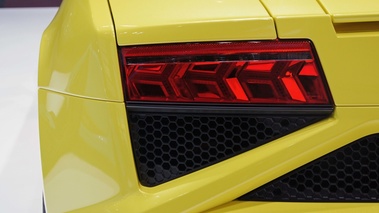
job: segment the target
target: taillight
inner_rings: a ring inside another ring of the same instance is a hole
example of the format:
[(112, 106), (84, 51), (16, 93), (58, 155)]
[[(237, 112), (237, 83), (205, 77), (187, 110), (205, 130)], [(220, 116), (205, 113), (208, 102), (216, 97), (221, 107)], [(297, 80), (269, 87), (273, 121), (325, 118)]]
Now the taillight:
[(137, 46), (120, 48), (123, 65), (123, 71), (128, 122), (136, 169), (140, 183), (145, 186), (155, 186), (188, 174), (258, 147), (326, 118), (333, 112), (333, 103), (325, 80), (310, 41), (277, 41), (201, 43)]
[(239, 103), (262, 104), (303, 104), (307, 105), (322, 104), (331, 104), (331, 100), (328, 96), (327, 87), (314, 55), (310, 41), (260, 41), (258, 42), (232, 42), (176, 44), (129, 47), (122, 47), (121, 51), (122, 55), (126, 80), (126, 98), (130, 101), (184, 102), (199, 103)]

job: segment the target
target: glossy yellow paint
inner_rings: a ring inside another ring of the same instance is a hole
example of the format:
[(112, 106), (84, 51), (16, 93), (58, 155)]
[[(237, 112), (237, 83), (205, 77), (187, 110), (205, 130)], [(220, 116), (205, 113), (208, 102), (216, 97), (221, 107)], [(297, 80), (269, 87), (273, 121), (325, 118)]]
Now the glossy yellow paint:
[(40, 87), (69, 94), (96, 99), (112, 101), (123, 101), (122, 85), (120, 79), (120, 73), (114, 29), (107, 1), (103, 0), (94, 1), (88, 0), (64, 0), (56, 16), (43, 35), (40, 52), (39, 75), (38, 83)]
[(219, 41), (243, 40), (262, 39), (276, 39), (276, 34), (274, 24), (272, 19), (262, 5), (259, 0), (201, 0), (181, 1), (175, 0), (155, 1), (151, 1), (147, 3), (142, 3), (138, 0), (109, 0), (116, 27), (117, 39), (119, 45), (131, 45), (182, 42)]
[[(217, 212), (262, 212), (266, 211), (292, 212), (310, 210), (322, 212), (335, 211), (354, 212), (362, 210), (379, 211), (379, 207), (373, 204), (325, 205), (314, 203), (275, 203), (233, 202), (234, 199), (306, 163), (359, 138), (379, 132), (379, 98), (375, 94), (377, 70), (375, 57), (379, 54), (377, 31), (364, 32), (352, 29), (337, 32), (331, 17), (316, 0), (262, 0), (272, 19), (258, 1), (167, 1), (142, 5), (136, 0), (125, 1), (110, 0), (115, 19), (118, 44), (129, 45), (169, 42), (275, 39), (274, 19), (279, 37), (284, 39), (301, 38), (311, 39), (316, 47), (337, 106), (333, 115), (329, 118), (260, 147), (214, 165), (155, 187), (143, 187), (138, 182), (129, 135), (118, 61), (116, 41), (108, 4), (106, 0), (65, 0), (53, 22), (45, 32), (41, 46), (39, 78), (39, 116), (44, 189), (49, 213), (70, 211), (82, 213), (110, 212), (198, 212), (210, 210)], [(214, 5), (214, 13), (206, 13)], [(360, 86), (358, 82), (362, 82), (366, 87)], [(147, 18), (155, 14), (157, 18)], [(208, 6), (199, 8), (199, 4)]]
[(351, 0), (347, 3), (346, 1), (324, 0), (319, 0), (324, 9), (330, 14), (334, 23), (339, 23), (362, 22), (379, 22), (379, 1), (373, 0)]
[(316, 0), (268, 0), (263, 0), (262, 3), (268, 11), (270, 15), (276, 17), (274, 18), (290, 16), (293, 17), (307, 17), (314, 16), (325, 15), (324, 11)]
[(44, 191), (48, 212), (65, 212), (96, 204), (111, 199), (127, 195), (131, 188), (138, 189), (136, 179), (132, 182), (126, 178), (132, 175), (134, 166), (132, 156), (126, 151), (132, 149), (128, 145), (128, 129), (127, 129), (124, 103), (118, 103), (87, 99), (40, 89), (39, 94), (39, 114), (41, 149), (41, 153), (44, 182)]
[(258, 202), (242, 202), (234, 201), (209, 211), (206, 213), (244, 213), (248, 212), (271, 213), (324, 213), (331, 212), (335, 213), (372, 212), (377, 212), (379, 207), (377, 203), (316, 203), (294, 202), (272, 202), (268, 203)]
[[(332, 93), (336, 106), (375, 106), (379, 105), (379, 97), (377, 94), (377, 89), (379, 74), (378, 70), (377, 57), (379, 54), (379, 29), (377, 23), (375, 26), (358, 23), (358, 25), (334, 25), (332, 21), (331, 15), (321, 11), (321, 5), (318, 5), (318, 12), (314, 12), (304, 16), (304, 10), (315, 11), (317, 0), (292, 0), (288, 1), (276, 0), (262, 0), (262, 2), (275, 20), (278, 36), (280, 39), (310, 39), (314, 43)], [(360, 8), (360, 1), (339, 2), (350, 5), (350, 8)], [(305, 1), (313, 8), (305, 9)], [(297, 13), (293, 11), (302, 11)]]

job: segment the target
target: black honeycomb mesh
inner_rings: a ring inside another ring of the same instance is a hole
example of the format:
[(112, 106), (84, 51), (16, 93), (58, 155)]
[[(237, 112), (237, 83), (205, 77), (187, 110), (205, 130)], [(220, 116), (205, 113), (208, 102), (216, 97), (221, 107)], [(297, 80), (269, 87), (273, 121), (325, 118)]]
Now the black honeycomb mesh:
[(203, 115), (159, 113), (133, 112), (128, 111), (128, 118), (131, 138), (137, 171), (141, 184), (147, 186), (154, 186), (182, 176), (259, 146), (317, 121), (320, 120), (320, 116), (309, 115), (307, 116), (287, 116), (283, 115), (273, 116), (229, 115)]
[(362, 202), (379, 201), (379, 134), (375, 134), (358, 140), (303, 166), (258, 188), (239, 198), (239, 200), (260, 201), (330, 201), (339, 202), (337, 201)]

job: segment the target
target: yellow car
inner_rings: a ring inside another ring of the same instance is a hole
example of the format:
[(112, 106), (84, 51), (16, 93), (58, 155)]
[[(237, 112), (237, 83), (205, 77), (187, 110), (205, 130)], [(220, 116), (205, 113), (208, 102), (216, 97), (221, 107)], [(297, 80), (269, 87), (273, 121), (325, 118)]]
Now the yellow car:
[(45, 204), (48, 212), (229, 212), (379, 212), (379, 188), (379, 1), (367, 0), (338, 1), (334, 0), (176, 0), (153, 1), (123, 0), (64, 0), (56, 16), (44, 33), (41, 44), (39, 68), (39, 116)]

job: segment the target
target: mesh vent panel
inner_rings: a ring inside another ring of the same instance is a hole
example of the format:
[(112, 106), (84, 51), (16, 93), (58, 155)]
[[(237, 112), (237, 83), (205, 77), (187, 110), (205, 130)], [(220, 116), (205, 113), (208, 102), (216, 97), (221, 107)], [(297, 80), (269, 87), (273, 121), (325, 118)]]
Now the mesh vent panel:
[(366, 202), (373, 201), (379, 201), (379, 133), (363, 138), (322, 157), (261, 187), (239, 198), (239, 200), (270, 201), (362, 201)]
[(320, 120), (320, 116), (267, 116), (235, 115), (198, 115), (182, 114), (134, 112), (129, 112), (128, 115), (129, 126), (137, 171), (141, 184), (147, 186), (154, 186), (187, 174), (254, 148), (303, 127)]

